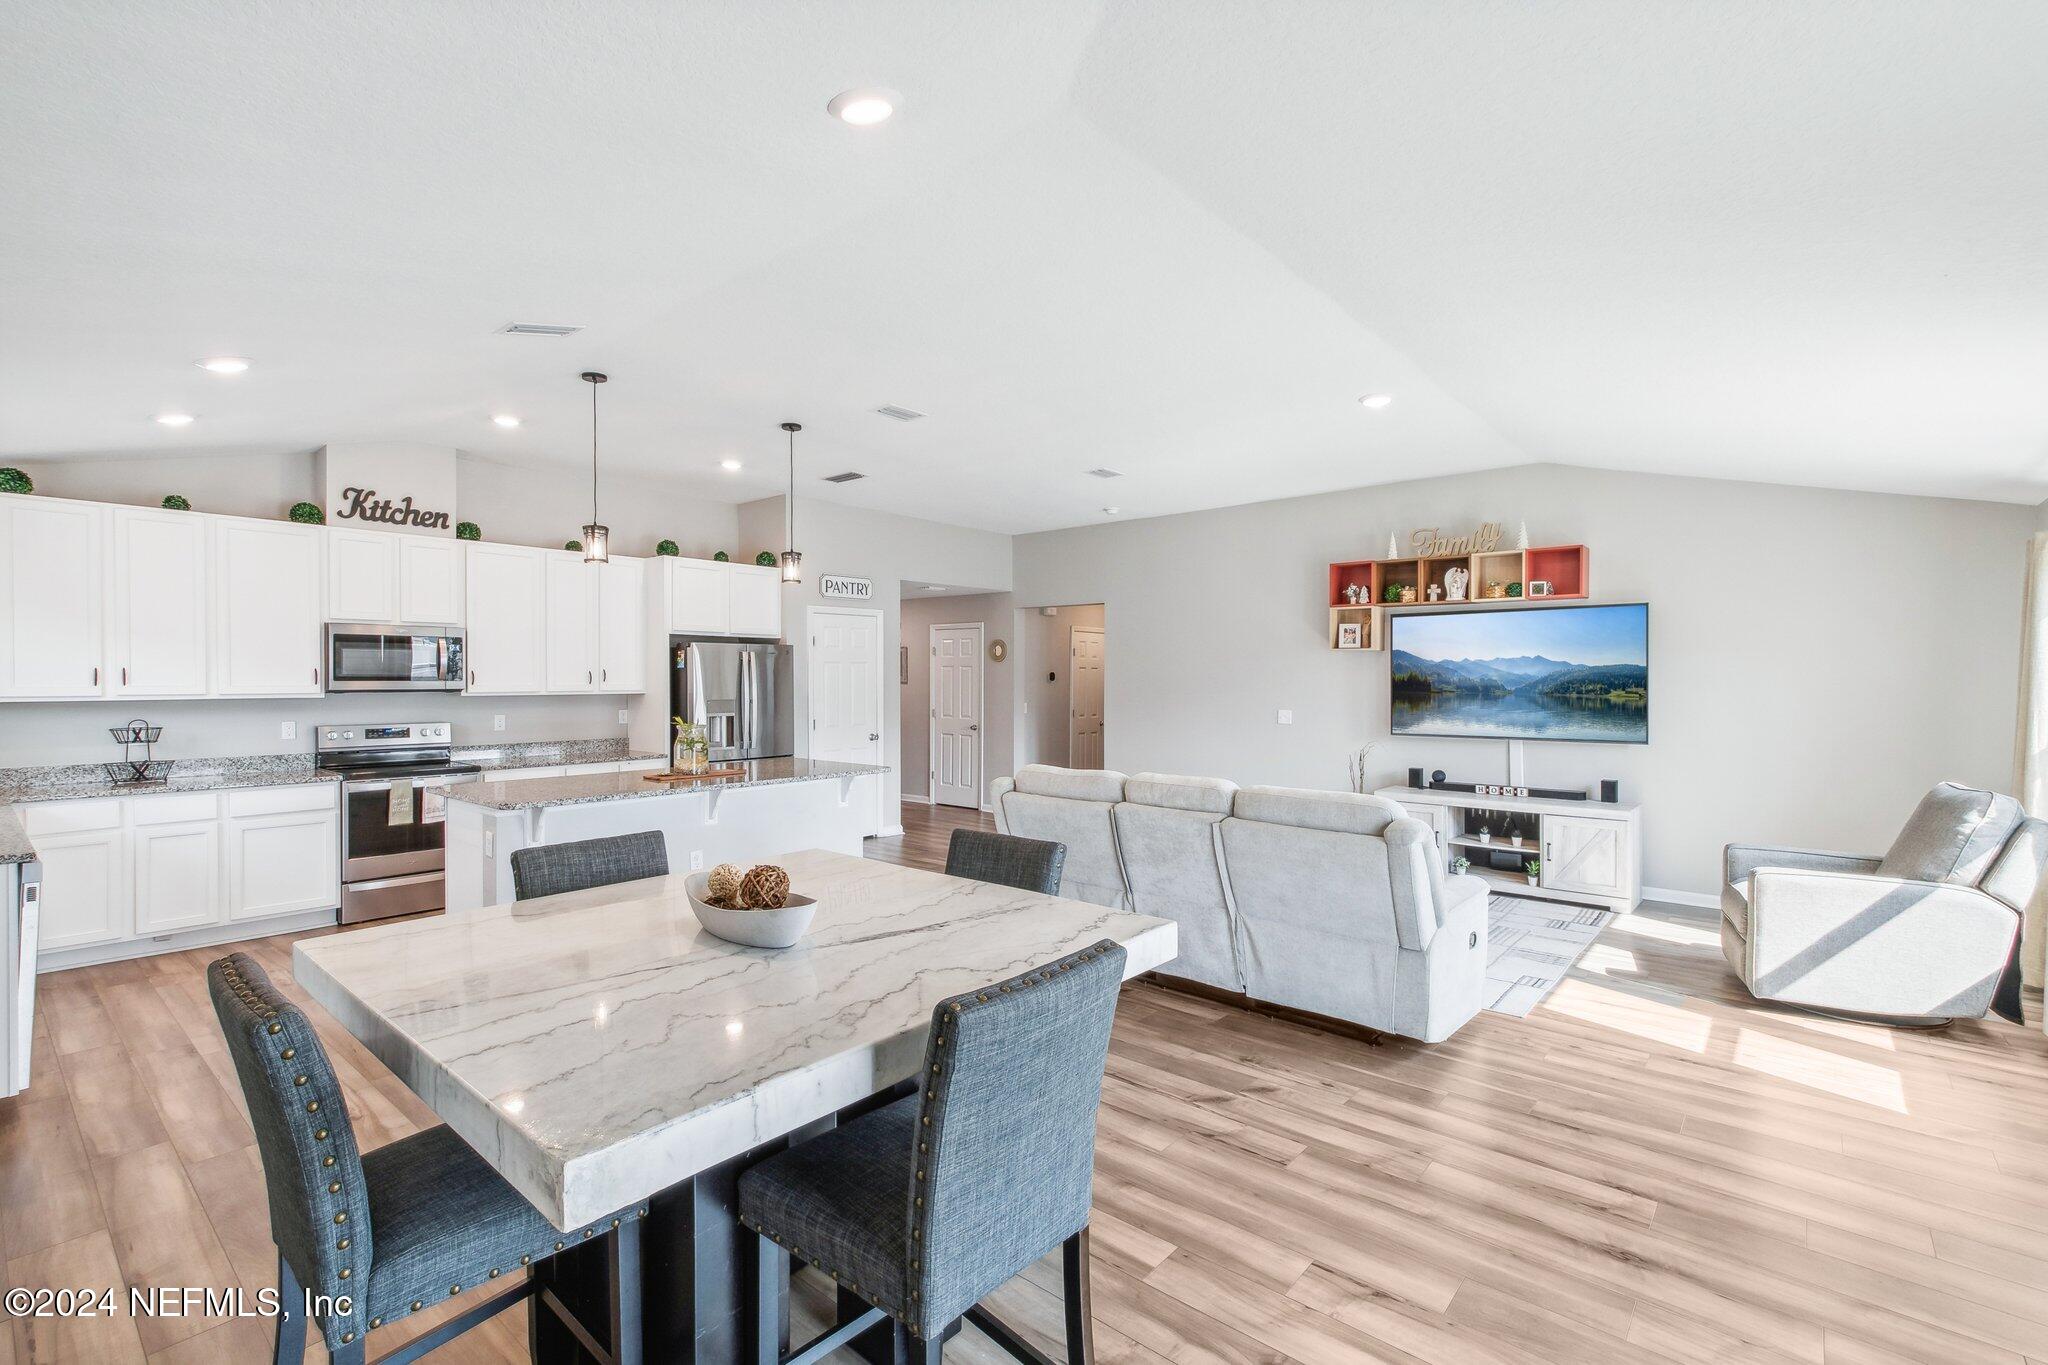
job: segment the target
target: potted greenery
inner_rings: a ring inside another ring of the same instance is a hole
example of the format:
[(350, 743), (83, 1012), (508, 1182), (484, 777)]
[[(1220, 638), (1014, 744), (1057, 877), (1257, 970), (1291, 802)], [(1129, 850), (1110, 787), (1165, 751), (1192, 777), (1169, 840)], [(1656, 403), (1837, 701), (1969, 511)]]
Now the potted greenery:
[(680, 555), (679, 545), (671, 539), (664, 539), (659, 541), (655, 549), (656, 555), (666, 557), (676, 557)]
[(481, 530), (478, 524), (470, 521), (462, 521), (457, 523), (455, 530), (456, 536), (459, 540), (476, 541), (481, 541)]
[(164, 496), (160, 505), (166, 510), (191, 511), (191, 504), (188, 499), (180, 495), (173, 494)]
[(777, 561), (773, 552), (766, 550), (762, 550), (755, 556), (755, 565), (762, 567), (774, 567)]
[(1464, 875), (1469, 869), (1471, 865), (1469, 857), (1460, 855), (1453, 858), (1450, 863), (1450, 870), (1453, 875)]
[(1533, 858), (1525, 861), (1524, 870), (1528, 884), (1534, 886), (1538, 884), (1541, 871), (1541, 860)]
[(730, 556), (728, 552), (722, 549), (715, 552), (713, 556), (714, 562), (730, 562)]
[(584, 545), (580, 540), (572, 539), (564, 543), (563, 548), (565, 551), (580, 552), (584, 550)]
[(673, 769), (679, 772), (703, 772), (708, 766), (708, 735), (706, 726), (674, 717), (672, 721), (675, 733)]
[(27, 495), (33, 492), (33, 481), (25, 471), (15, 467), (0, 468), (0, 493)]
[(303, 524), (324, 524), (324, 513), (320, 506), (310, 501), (301, 501), (296, 503), (289, 509), (288, 516), (290, 521)]

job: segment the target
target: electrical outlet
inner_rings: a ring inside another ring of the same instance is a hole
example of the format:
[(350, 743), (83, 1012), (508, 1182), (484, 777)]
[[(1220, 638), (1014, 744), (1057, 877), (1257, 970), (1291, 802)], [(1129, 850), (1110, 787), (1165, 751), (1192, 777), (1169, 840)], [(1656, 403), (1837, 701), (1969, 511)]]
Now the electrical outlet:
[(297, 731), (296, 721), (286, 720), (281, 723), (281, 740), (291, 741), (296, 739)]
[(1276, 723), (1282, 725), (1291, 725), (1293, 722), (1293, 712), (1289, 709), (1279, 709), (1276, 713)]
[(493, 731), (504, 731), (506, 728), (506, 716), (503, 714), (494, 714), (493, 719)]
[(626, 724), (629, 722), (628, 709), (623, 707), (618, 709), (617, 714), (617, 720), (619, 724)]
[(702, 850), (694, 850), (690, 853), (689, 866), (689, 871), (701, 871), (703, 867), (704, 857)]

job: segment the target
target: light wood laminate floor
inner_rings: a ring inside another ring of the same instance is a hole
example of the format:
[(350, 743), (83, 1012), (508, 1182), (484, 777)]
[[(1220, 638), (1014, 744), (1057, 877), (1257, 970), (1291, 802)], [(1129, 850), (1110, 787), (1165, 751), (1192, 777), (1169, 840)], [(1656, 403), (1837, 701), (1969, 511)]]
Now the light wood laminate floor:
[[(1119, 1016), (1099, 1126), (1094, 1290), (1099, 1358), (1107, 1365), (1390, 1362), (1892, 1365), (2048, 1365), (2048, 1036), (1991, 1021), (1930, 1033), (1892, 1032), (1787, 1013), (1750, 1002), (1720, 961), (1708, 913), (1649, 904), (1612, 926), (1561, 989), (1524, 1021), (1483, 1014), (1448, 1044), (1362, 1043), (1141, 984), (1128, 989)], [(43, 977), (32, 1090), (0, 1104), (0, 1245), (9, 1286), (271, 1285), (274, 1265), (258, 1163), (234, 1078), (202, 988), (211, 949)], [(238, 1362), (267, 1360), (266, 1323), (203, 1318), (11, 1321), (0, 1333), (0, 1362)], [(418, 1100), (314, 1006), (365, 1148), (434, 1122)], [(871, 842), (870, 855), (937, 868), (952, 827), (988, 824), (977, 812), (910, 804), (902, 839)], [(1042, 1265), (998, 1293), (993, 1306), (1049, 1343), (1059, 1320), (1057, 1265)], [(522, 1309), (432, 1356), (439, 1363), (522, 1360)], [(290, 938), (245, 944), (290, 992)], [(471, 1301), (468, 1296), (370, 1341), (378, 1354)], [(1003, 1359), (969, 1331), (947, 1353), (964, 1365)]]

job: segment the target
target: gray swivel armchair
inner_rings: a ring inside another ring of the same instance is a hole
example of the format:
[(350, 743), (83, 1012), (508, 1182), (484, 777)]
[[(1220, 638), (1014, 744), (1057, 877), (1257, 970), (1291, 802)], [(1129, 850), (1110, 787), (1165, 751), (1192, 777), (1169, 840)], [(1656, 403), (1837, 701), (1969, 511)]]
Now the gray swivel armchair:
[[(1738, 845), (1726, 847), (1720, 933), (1725, 958), (1754, 996), (1804, 1008), (1905, 1026), (1931, 1026), (1984, 1015), (2009, 975), (2022, 916), (2048, 864), (2048, 824), (2028, 816), (2013, 798), (1944, 782), (1924, 797), (1884, 857)], [(2009, 991), (2000, 1013), (2016, 1011), (2017, 991)]]

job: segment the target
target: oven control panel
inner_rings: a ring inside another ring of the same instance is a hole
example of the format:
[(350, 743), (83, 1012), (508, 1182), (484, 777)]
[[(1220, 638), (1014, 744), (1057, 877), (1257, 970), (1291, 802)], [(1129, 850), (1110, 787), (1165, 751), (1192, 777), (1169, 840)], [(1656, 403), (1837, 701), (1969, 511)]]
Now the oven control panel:
[(376, 725), (328, 725), (320, 727), (316, 733), (316, 749), (347, 748), (392, 748), (449, 744), (452, 731), (451, 724), (447, 722), (431, 722)]

